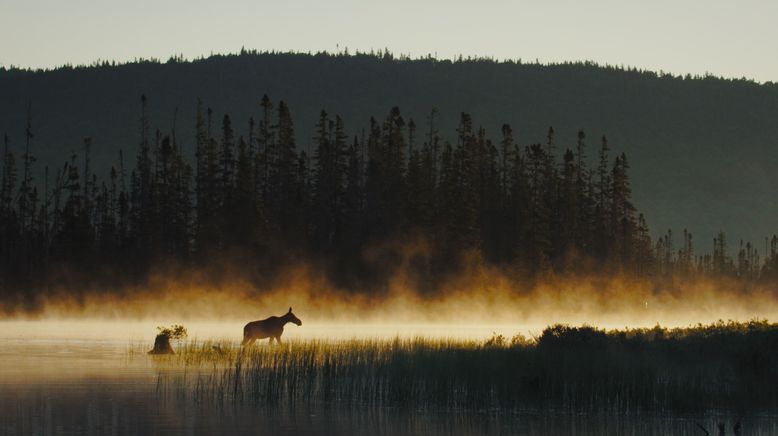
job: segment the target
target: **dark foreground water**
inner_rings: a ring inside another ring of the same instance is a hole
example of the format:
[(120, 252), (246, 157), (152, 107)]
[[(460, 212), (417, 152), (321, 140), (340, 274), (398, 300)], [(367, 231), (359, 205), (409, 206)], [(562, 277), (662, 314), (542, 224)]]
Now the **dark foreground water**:
[(269, 408), (226, 401), (221, 404), (195, 402), (184, 390), (171, 390), (165, 380), (169, 375), (143, 354), (130, 355), (128, 341), (97, 339), (82, 340), (0, 337), (0, 435), (371, 435), (704, 435), (698, 424), (707, 428), (712, 435), (718, 435), (717, 423), (725, 423), (726, 435), (733, 435), (733, 423), (741, 421), (742, 435), (778, 435), (778, 414), (749, 414), (719, 411), (690, 415), (662, 414), (624, 416), (609, 414), (580, 414), (538, 410), (520, 413), (495, 410), (478, 411), (343, 407), (331, 405), (301, 405)]
[[(557, 414), (540, 412), (517, 414), (478, 412), (358, 409), (352, 408), (301, 407), (276, 409), (237, 406), (219, 407), (194, 403), (186, 398), (161, 398), (150, 385), (95, 380), (71, 385), (61, 383), (45, 388), (20, 391), (3, 390), (0, 402), (0, 434), (5, 435), (332, 435), (619, 435), (701, 435), (705, 433), (695, 425), (699, 423), (712, 430), (719, 421), (726, 424), (728, 434), (734, 434), (731, 427), (736, 418), (727, 414), (695, 416), (625, 416)], [(743, 435), (778, 435), (778, 422), (768, 416), (740, 417)]]

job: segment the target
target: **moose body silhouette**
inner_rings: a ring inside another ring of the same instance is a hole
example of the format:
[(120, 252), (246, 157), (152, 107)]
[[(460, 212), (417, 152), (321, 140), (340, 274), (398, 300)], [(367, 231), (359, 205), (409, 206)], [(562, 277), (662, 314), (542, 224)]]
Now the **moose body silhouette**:
[(287, 323), (293, 323), (299, 326), (303, 325), (301, 320), (292, 313), (292, 308), (290, 307), (288, 312), (282, 316), (272, 316), (263, 320), (250, 322), (244, 326), (244, 338), (241, 346), (252, 345), (256, 340), (270, 338), (270, 343), (275, 339), (280, 345), (280, 338), (283, 333), (284, 327)]

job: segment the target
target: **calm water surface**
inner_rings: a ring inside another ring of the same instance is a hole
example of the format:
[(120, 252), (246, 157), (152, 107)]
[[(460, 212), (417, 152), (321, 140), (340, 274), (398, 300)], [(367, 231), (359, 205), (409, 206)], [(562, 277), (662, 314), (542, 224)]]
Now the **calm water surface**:
[[(700, 423), (712, 431), (719, 421), (727, 424), (727, 435), (734, 434), (730, 427), (739, 418), (742, 422), (744, 435), (778, 435), (778, 416), (762, 415), (737, 416), (728, 412), (712, 412), (698, 415), (626, 416), (555, 413), (548, 411), (509, 413), (497, 411), (412, 410), (325, 406), (268, 408), (231, 403), (227, 405), (199, 404), (180, 392), (168, 392), (159, 381), (165, 372), (147, 355), (129, 352), (151, 346), (154, 329), (147, 341), (143, 341), (140, 333), (149, 337), (148, 325), (137, 331), (110, 327), (95, 330), (95, 325), (88, 326), (24, 323), (0, 323), (0, 435), (337, 435), (342, 434), (377, 435), (704, 435), (695, 424)], [(352, 327), (340, 337), (355, 336)], [(237, 339), (236, 335), (228, 333), (222, 337)]]

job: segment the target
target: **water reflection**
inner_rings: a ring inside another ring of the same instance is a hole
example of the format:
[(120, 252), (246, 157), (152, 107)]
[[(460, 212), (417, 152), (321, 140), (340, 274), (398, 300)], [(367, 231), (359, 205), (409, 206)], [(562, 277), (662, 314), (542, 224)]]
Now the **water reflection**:
[[(0, 397), (0, 435), (219, 435), (346, 435), (357, 434), (386, 435), (665, 435), (699, 435), (698, 421), (712, 431), (716, 422), (726, 422), (729, 435), (735, 418), (726, 414), (690, 417), (581, 415), (564, 415), (541, 413), (504, 414), (493, 412), (471, 412), (317, 407), (259, 408), (235, 405), (218, 407), (197, 403), (185, 397), (160, 398), (149, 383), (131, 387), (127, 385), (105, 385), (97, 382), (68, 386), (39, 387), (32, 390), (3, 391)], [(743, 417), (744, 435), (778, 435), (778, 423), (767, 417)]]

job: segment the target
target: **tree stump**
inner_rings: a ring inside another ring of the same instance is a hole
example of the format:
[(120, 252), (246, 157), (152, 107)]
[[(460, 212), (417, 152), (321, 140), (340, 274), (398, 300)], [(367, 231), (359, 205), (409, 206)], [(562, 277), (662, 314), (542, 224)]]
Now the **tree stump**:
[(168, 335), (158, 334), (155, 339), (153, 349), (148, 352), (148, 354), (153, 355), (175, 354), (170, 342), (170, 338)]

